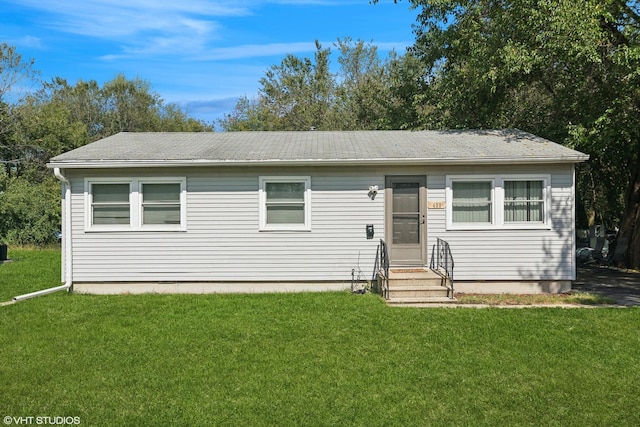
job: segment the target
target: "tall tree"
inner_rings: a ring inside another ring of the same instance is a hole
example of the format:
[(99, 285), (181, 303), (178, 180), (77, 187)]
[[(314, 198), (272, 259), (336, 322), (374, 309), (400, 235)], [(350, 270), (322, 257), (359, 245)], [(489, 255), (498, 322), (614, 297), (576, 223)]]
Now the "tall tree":
[(34, 59), (24, 60), (14, 46), (8, 45), (5, 41), (0, 44), (0, 103), (7, 103), (6, 97), (9, 93), (15, 90), (15, 85), (21, 81), (32, 79), (38, 75), (37, 71), (34, 67)]
[(340, 67), (338, 74), (339, 83), (337, 93), (339, 101), (338, 108), (343, 121), (342, 127), (348, 129), (374, 129), (379, 128), (384, 120), (386, 104), (383, 100), (388, 96), (387, 90), (389, 86), (386, 80), (387, 76), (384, 71), (384, 65), (378, 54), (376, 46), (359, 41), (354, 43), (350, 37), (343, 40), (339, 39), (336, 44), (339, 50), (339, 56), (338, 60)]
[(329, 61), (330, 49), (322, 48), (320, 43), (316, 40), (316, 51), (314, 55), (314, 60), (307, 58), (300, 58), (294, 55), (287, 55), (279, 65), (271, 66), (260, 81), (260, 92), (261, 102), (268, 115), (278, 118), (275, 130), (291, 130), (326, 129), (331, 127), (332, 119), (330, 115), (333, 100), (335, 80), (329, 69)]
[(15, 130), (16, 120), (13, 108), (15, 102), (19, 101), (23, 97), (16, 94), (19, 92), (15, 87), (19, 82), (24, 81), (34, 80), (38, 73), (34, 68), (34, 59), (25, 60), (17, 51), (15, 47), (3, 42), (0, 45), (0, 168), (4, 168), (4, 174), (9, 175), (13, 172), (14, 168), (22, 161), (21, 153), (17, 150), (12, 142), (12, 134)]
[[(59, 194), (59, 184), (46, 168), (46, 164), (50, 157), (120, 131), (201, 131), (212, 130), (212, 126), (188, 117), (175, 105), (166, 103), (153, 91), (148, 83), (139, 79), (129, 80), (121, 74), (101, 87), (94, 81), (81, 81), (71, 86), (64, 79), (56, 78), (43, 85), (42, 89), (17, 100), (10, 104), (0, 102), (0, 122), (9, 124), (0, 133), (0, 165), (6, 166), (0, 170), (0, 239), (19, 244), (45, 244), (55, 242), (54, 230), (59, 230), (60, 217)], [(16, 59), (11, 64), (20, 64)]]
[(233, 111), (218, 123), (225, 131), (250, 130), (307, 130), (311, 128), (326, 130), (387, 129), (412, 128), (417, 121), (414, 103), (417, 88), (421, 87), (423, 81), (419, 63), (414, 56), (398, 56), (394, 51), (385, 59), (381, 59), (375, 45), (347, 38), (337, 40), (338, 56), (338, 66), (336, 72), (330, 72), (331, 50), (317, 43), (314, 58), (302, 58), (288, 54), (279, 65), (272, 66), (260, 81), (260, 93), (256, 99), (240, 98)]
[(422, 98), (425, 113), (422, 121), (429, 127), (464, 128), (517, 127), (569, 144), (590, 154), (593, 160), (581, 170), (579, 195), (592, 217), (620, 224), (620, 237), (628, 241), (627, 264), (640, 268), (640, 72), (640, 58), (638, 2), (618, 0), (517, 0), (505, 1), (483, 0), (409, 0), (413, 7), (420, 8), (413, 51), (425, 64), (425, 78), (431, 83)]
[(232, 112), (224, 116), (223, 118), (218, 120), (218, 124), (225, 132), (248, 131), (265, 131), (277, 129), (277, 125), (278, 117), (271, 113), (264, 106), (261, 98), (249, 98), (243, 95), (236, 103)]

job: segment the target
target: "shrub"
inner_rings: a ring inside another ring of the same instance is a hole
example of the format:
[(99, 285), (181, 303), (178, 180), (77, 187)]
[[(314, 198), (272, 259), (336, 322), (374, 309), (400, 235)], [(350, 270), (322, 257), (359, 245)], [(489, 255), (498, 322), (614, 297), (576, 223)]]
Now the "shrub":
[(30, 183), (25, 178), (15, 178), (8, 181), (4, 192), (0, 193), (0, 239), (9, 244), (18, 245), (46, 245), (56, 242), (57, 238), (55, 232), (60, 230), (61, 218), (60, 185), (52, 176), (41, 183), (36, 184)]

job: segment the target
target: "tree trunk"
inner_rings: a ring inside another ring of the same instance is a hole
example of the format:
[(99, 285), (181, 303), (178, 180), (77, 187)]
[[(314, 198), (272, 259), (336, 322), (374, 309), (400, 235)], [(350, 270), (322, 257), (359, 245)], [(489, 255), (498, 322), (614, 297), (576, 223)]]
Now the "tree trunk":
[(633, 165), (631, 178), (625, 201), (625, 212), (622, 221), (619, 236), (622, 239), (627, 239), (628, 245), (625, 257), (626, 267), (634, 269), (640, 269), (640, 153)]

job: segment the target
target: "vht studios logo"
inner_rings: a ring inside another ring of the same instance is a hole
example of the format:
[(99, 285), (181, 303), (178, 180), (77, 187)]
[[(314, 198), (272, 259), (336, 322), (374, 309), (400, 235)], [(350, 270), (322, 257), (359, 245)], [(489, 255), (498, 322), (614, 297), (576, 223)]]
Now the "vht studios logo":
[(80, 417), (46, 416), (22, 416), (18, 417), (14, 416), (5, 416), (3, 420), (5, 425), (80, 425), (81, 421)]

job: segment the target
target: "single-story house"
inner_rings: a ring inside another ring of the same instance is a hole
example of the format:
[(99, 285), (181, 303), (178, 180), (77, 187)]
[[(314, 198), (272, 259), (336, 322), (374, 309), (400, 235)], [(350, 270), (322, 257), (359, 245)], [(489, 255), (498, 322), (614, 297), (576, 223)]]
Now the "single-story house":
[(589, 156), (539, 137), (517, 130), (490, 131), (338, 131), (202, 133), (120, 133), (52, 158), (48, 166), (63, 183), (63, 280), (77, 291), (95, 293), (177, 292), (194, 293), (349, 289), (353, 281), (373, 280), (381, 240), (385, 243), (391, 267), (428, 268), (437, 238), (447, 242), (455, 262), (456, 291), (468, 292), (566, 292), (575, 278), (575, 165)]

